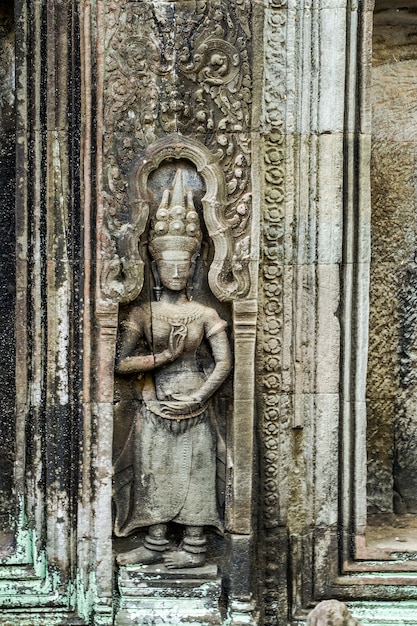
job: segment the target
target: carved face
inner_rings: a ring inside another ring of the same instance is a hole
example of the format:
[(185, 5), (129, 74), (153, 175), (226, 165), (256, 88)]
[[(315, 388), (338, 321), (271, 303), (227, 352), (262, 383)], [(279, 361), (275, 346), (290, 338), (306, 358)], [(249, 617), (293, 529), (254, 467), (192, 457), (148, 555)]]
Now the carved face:
[(173, 251), (166, 250), (161, 254), (161, 258), (157, 260), (158, 273), (163, 286), (174, 291), (180, 291), (185, 289), (190, 273), (190, 269), (191, 261), (189, 252), (177, 250)]

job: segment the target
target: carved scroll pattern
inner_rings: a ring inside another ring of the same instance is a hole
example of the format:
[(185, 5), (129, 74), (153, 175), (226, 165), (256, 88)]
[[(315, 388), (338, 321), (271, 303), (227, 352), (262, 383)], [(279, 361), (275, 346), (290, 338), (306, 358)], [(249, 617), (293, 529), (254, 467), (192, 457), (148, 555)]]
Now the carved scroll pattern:
[(287, 447), (284, 442), (289, 422), (289, 411), (283, 406), (281, 392), (282, 388), (283, 270), (284, 255), (283, 251), (285, 186), (284, 139), (283, 123), (285, 112), (285, 27), (286, 16), (285, 0), (271, 0), (265, 2), (265, 69), (262, 128), (264, 134), (263, 149), (264, 170), (262, 263), (263, 273), (261, 300), (263, 304), (263, 324), (261, 331), (263, 338), (263, 446), (263, 509), (265, 532), (265, 587), (263, 609), (263, 623), (268, 626), (277, 623), (279, 600), (279, 551), (276, 533), (279, 520), (278, 483), (286, 479), (280, 475), (279, 466), (285, 464), (283, 456)]
[(133, 163), (143, 155), (144, 150), (159, 139), (174, 133), (195, 137), (210, 150), (225, 174), (227, 193), (223, 216), (231, 231), (230, 269), (235, 278), (240, 274), (248, 275), (251, 211), (250, 174), (250, 106), (251, 102), (250, 35), (251, 3), (247, 0), (196, 0), (193, 11), (187, 8), (187, 3), (131, 2), (121, 0), (106, 3), (105, 23), (106, 27), (105, 43), (103, 162), (103, 216), (101, 250), (103, 265), (102, 286), (104, 293), (117, 300), (130, 300), (137, 279), (134, 269), (137, 264), (137, 237), (135, 219), (127, 199), (127, 179)]

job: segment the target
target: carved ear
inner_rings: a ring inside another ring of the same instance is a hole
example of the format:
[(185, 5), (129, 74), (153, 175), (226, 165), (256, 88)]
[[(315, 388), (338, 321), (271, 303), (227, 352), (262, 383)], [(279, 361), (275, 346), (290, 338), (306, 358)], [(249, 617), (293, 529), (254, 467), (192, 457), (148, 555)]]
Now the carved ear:
[(157, 268), (157, 264), (155, 260), (154, 259), (151, 263), (151, 267), (154, 280), (154, 285), (153, 289), (155, 294), (155, 297), (156, 301), (159, 301), (162, 293), (163, 287), (162, 287), (159, 275)]
[(141, 259), (145, 262), (148, 256), (148, 241), (146, 240), (147, 241), (139, 242), (139, 252)]
[(190, 264), (190, 271), (186, 287), (186, 293), (188, 301), (193, 299), (194, 281), (196, 266), (197, 261), (200, 256), (200, 252), (198, 251), (192, 256)]

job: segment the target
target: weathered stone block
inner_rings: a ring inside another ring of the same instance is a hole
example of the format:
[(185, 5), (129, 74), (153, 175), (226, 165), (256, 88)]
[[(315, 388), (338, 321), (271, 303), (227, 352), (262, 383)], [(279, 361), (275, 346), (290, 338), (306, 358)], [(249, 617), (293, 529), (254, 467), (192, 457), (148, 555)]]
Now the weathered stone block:
[(115, 620), (116, 626), (148, 626), (160, 624), (187, 624), (191, 626), (198, 626), (202, 624), (209, 626), (219, 625), (223, 622), (220, 606), (220, 600), (222, 591), (221, 582), (217, 567), (212, 565), (186, 570), (169, 571), (162, 565), (130, 566), (120, 568), (118, 583), (120, 595), (120, 607)]

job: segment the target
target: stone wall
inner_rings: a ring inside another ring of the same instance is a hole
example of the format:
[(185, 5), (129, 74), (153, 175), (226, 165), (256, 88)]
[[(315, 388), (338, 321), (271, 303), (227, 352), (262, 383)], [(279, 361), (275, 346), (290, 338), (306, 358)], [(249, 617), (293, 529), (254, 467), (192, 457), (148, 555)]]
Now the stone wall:
[(415, 505), (413, 494), (415, 453), (414, 400), (414, 330), (415, 234), (415, 136), (413, 95), (415, 88), (414, 80), (415, 52), (415, 28), (409, 12), (386, 8), (375, 11), (372, 101), (373, 105), (371, 181), (372, 185), (372, 229), (371, 304), (368, 385), (369, 409), (368, 417), (369, 503), (375, 511), (389, 512), (393, 510), (393, 490), (401, 502), (395, 506), (414, 513)]
[[(412, 511), (414, 475), (414, 77), (414, 13), (376, 7), (372, 66), (373, 5), (324, 0), (314, 3), (279, 0), (132, 0), (16, 1), (0, 12), (1, 211), (3, 329), (1, 333), (2, 424), (1, 461), (0, 624), (206, 624), (302, 626), (314, 604), (334, 598), (347, 602), (351, 615), (365, 625), (414, 623), (417, 599), (415, 550), (380, 535), (387, 523), (370, 525), (368, 511), (393, 514), (393, 493)], [(189, 506), (166, 516), (142, 518), (160, 476), (166, 487), (159, 508), (176, 503), (180, 493), (201, 522), (190, 523)], [(400, 539), (412, 534), (413, 520), (402, 511)], [(393, 29), (383, 16), (405, 19), (406, 30)]]

